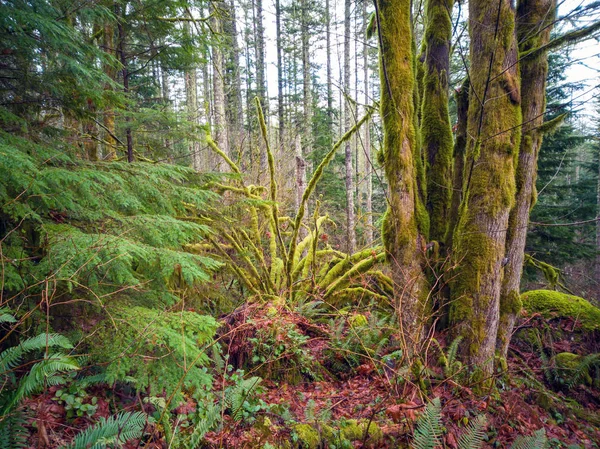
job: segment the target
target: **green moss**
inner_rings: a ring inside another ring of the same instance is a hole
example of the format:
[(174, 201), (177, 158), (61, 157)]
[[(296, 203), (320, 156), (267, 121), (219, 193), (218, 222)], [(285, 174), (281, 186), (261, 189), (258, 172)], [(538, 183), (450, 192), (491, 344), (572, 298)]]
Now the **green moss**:
[(368, 425), (368, 431), (367, 440), (371, 443), (375, 443), (380, 442), (383, 438), (383, 432), (378, 424), (371, 421), (350, 419), (339, 422), (339, 427), (333, 427), (326, 424), (319, 425), (319, 429), (309, 424), (296, 424), (291, 428), (298, 438), (299, 447), (306, 449), (316, 449), (320, 447), (351, 447), (350, 441), (363, 441)]
[(501, 296), (500, 309), (501, 315), (506, 314), (510, 314), (517, 315), (521, 310), (523, 304), (520, 295), (517, 291), (510, 291), (506, 297)]
[(301, 447), (307, 449), (316, 449), (319, 447), (321, 440), (319, 433), (315, 428), (308, 424), (297, 424), (293, 426), (293, 430), (297, 436)]
[(340, 433), (342, 438), (351, 441), (362, 441), (368, 426), (368, 440), (373, 443), (380, 442), (383, 438), (383, 433), (380, 427), (374, 422), (366, 420), (359, 420), (352, 419), (340, 422)]
[[(557, 354), (554, 358), (554, 363), (556, 367), (556, 372), (559, 382), (568, 385), (575, 383), (577, 372), (583, 358), (582, 356), (567, 352)], [(583, 373), (579, 379), (581, 383), (588, 385), (592, 384), (592, 378), (587, 371)]]
[(587, 331), (600, 329), (600, 309), (594, 306), (588, 301), (580, 297), (570, 295), (556, 291), (546, 290), (535, 290), (527, 292), (521, 294), (524, 308), (530, 312), (537, 312), (548, 318), (553, 317), (570, 317), (581, 323), (581, 327)]
[(368, 321), (365, 315), (361, 314), (355, 314), (348, 318), (349, 325), (353, 328), (360, 327), (364, 327), (368, 325)]

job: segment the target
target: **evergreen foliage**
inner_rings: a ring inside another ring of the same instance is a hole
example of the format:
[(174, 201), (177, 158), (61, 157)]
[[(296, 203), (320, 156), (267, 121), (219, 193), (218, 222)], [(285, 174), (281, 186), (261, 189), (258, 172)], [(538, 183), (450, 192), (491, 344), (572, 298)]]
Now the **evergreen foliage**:
[(62, 447), (61, 449), (101, 449), (115, 445), (120, 446), (130, 440), (139, 438), (148, 422), (148, 418), (145, 414), (138, 412), (123, 412), (117, 415), (107, 418), (101, 418), (98, 422), (84, 431), (78, 434), (70, 444)]

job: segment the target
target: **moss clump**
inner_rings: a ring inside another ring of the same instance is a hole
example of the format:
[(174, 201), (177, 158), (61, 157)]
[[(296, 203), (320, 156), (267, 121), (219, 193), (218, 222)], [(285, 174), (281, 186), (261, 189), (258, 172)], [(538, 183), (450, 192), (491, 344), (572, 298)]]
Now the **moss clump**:
[(590, 386), (593, 382), (591, 377), (587, 371), (578, 374), (583, 357), (579, 355), (567, 352), (557, 354), (554, 358), (554, 363), (556, 367), (556, 372), (558, 379), (557, 379), (560, 384), (573, 385), (579, 382)]
[(297, 424), (293, 426), (293, 430), (297, 436), (301, 448), (310, 449), (316, 449), (320, 446), (321, 439), (318, 431), (309, 424)]
[(374, 422), (366, 420), (359, 420), (352, 419), (340, 422), (340, 433), (342, 438), (351, 441), (358, 441), (363, 440), (368, 425), (368, 439), (372, 442), (380, 442), (383, 438), (383, 433), (380, 427)]
[(383, 432), (377, 423), (366, 420), (360, 420), (351, 419), (340, 421), (339, 427), (334, 427), (324, 424), (320, 425), (318, 429), (309, 424), (297, 424), (292, 427), (293, 431), (297, 436), (298, 447), (306, 449), (315, 449), (322, 446), (329, 447), (351, 447), (350, 442), (363, 440), (368, 426), (368, 433), (366, 439), (372, 443), (380, 442), (383, 438)]
[(521, 294), (521, 298), (523, 303), (523, 307), (530, 312), (537, 312), (548, 318), (556, 316), (561, 318), (571, 317), (581, 324), (582, 329), (587, 331), (600, 330), (600, 309), (594, 306), (589, 302), (583, 298), (572, 295), (565, 294), (557, 291), (543, 290), (535, 290)]

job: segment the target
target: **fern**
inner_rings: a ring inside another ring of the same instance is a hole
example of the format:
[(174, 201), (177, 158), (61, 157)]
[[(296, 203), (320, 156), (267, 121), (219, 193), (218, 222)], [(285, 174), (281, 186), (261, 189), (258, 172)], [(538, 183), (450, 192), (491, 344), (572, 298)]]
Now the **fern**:
[(433, 449), (437, 446), (441, 445), (442, 428), (441, 419), (441, 408), (440, 399), (436, 397), (426, 406), (425, 410), (418, 421), (411, 447), (414, 449)]
[(458, 445), (459, 449), (479, 449), (483, 443), (486, 434), (484, 429), (487, 421), (485, 415), (480, 415), (473, 419), (469, 424), (465, 432), (462, 433), (459, 438)]
[(35, 351), (41, 351), (47, 348), (58, 347), (66, 349), (72, 348), (72, 345), (66, 337), (58, 334), (47, 334), (43, 333), (33, 337), (22, 341), (17, 345), (9, 348), (0, 353), (0, 375), (5, 374), (8, 370), (12, 369), (19, 364), (23, 357), (28, 353)]
[(590, 372), (592, 368), (596, 367), (600, 367), (600, 352), (595, 354), (590, 354), (582, 358), (575, 369), (568, 383), (568, 388), (572, 388), (580, 383), (584, 379), (590, 377)]
[(70, 444), (62, 447), (64, 449), (102, 449), (112, 445), (121, 445), (132, 439), (137, 439), (141, 437), (146, 424), (149, 418), (144, 414), (139, 412), (123, 412), (117, 415), (107, 418), (102, 418), (94, 425), (82, 432), (78, 434)]
[(45, 387), (64, 383), (64, 379), (55, 374), (74, 371), (80, 368), (73, 358), (60, 354), (52, 354), (40, 362), (33, 365), (27, 375), (20, 379), (18, 387), (6, 407), (9, 410), (16, 404), (25, 398), (39, 392)]
[(544, 449), (547, 444), (547, 439), (546, 434), (544, 428), (538, 430), (531, 436), (520, 436), (516, 438), (511, 447), (511, 449)]
[(236, 421), (240, 420), (242, 415), (244, 402), (252, 393), (262, 380), (260, 377), (253, 376), (247, 379), (242, 379), (229, 388), (225, 391), (225, 404), (230, 409), (232, 418)]

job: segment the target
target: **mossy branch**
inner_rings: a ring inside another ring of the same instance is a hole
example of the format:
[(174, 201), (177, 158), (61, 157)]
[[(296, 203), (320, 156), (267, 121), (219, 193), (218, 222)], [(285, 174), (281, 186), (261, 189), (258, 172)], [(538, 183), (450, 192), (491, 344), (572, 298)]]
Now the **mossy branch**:
[(308, 199), (313, 192), (319, 179), (320, 179), (325, 169), (334, 157), (339, 148), (359, 129), (361, 125), (369, 119), (376, 109), (369, 107), (366, 114), (349, 130), (343, 135), (339, 141), (334, 144), (332, 148), (318, 166), (310, 180), (304, 192), (301, 200), (299, 209), (295, 217), (292, 235), (287, 256), (286, 267), (286, 273), (292, 273), (292, 262), (296, 251), (298, 235)]
[[(271, 150), (268, 138), (267, 128), (259, 97), (255, 97), (256, 108), (262, 136), (265, 143), (270, 179), (270, 195), (273, 203), (271, 209), (273, 220), (275, 224), (274, 228), (276, 233), (278, 242), (281, 248), (282, 257), (285, 266), (288, 266), (285, 251), (285, 245), (283, 241), (279, 224), (277, 197), (277, 185), (275, 179), (275, 167), (273, 154)], [(289, 288), (291, 285), (291, 270), (286, 270), (286, 277)]]
[(206, 141), (210, 148), (225, 160), (225, 161), (229, 166), (233, 172), (237, 174), (241, 174), (239, 167), (229, 158), (227, 154), (221, 150), (211, 137), (209, 133), (206, 133)]
[(543, 52), (548, 52), (568, 44), (573, 44), (581, 41), (587, 38), (592, 34), (600, 29), (600, 21), (599, 21), (591, 25), (574, 30), (563, 34), (553, 39), (545, 45), (529, 50), (520, 54), (520, 59), (531, 58), (539, 56)]
[(563, 113), (554, 118), (543, 123), (538, 129), (539, 132), (545, 135), (548, 134), (552, 134), (564, 121), (568, 114), (569, 113)]

